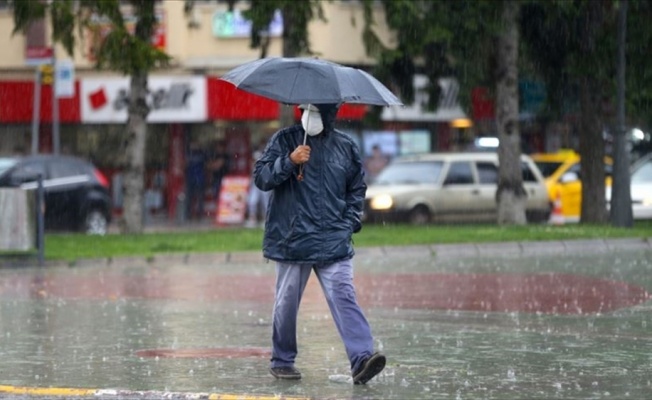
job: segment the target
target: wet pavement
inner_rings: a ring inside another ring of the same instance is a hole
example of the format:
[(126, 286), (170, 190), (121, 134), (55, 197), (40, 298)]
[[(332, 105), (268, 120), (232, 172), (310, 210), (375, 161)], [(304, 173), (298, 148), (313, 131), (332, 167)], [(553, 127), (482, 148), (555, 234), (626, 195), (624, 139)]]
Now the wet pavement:
[(300, 312), (298, 366), (304, 379), (294, 382), (277, 381), (268, 372), (274, 273), (273, 264), (262, 261), (260, 253), (169, 255), (145, 259), (81, 260), (73, 266), (61, 263), (0, 269), (0, 398), (178, 398), (253, 399), (281, 398), (342, 399), (649, 399), (652, 392), (652, 244), (639, 239), (372, 248), (360, 248), (354, 261), (357, 293), (373, 329), (377, 348), (387, 354), (387, 368), (365, 386), (352, 386), (345, 354), (316, 279), (311, 278)]

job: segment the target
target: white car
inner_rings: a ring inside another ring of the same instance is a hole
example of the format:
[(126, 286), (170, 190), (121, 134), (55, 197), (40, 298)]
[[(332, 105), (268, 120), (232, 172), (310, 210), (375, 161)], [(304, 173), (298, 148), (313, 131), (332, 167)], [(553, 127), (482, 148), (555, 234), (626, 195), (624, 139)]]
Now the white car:
[[(425, 224), (431, 222), (497, 222), (496, 194), (498, 178), (498, 153), (476, 152), (466, 153), (435, 153), (407, 156), (396, 159), (383, 169), (374, 182), (367, 188), (364, 219), (370, 222), (408, 222), (414, 224)], [(521, 159), (523, 175), (523, 184), (527, 194), (526, 207), (526, 215), (529, 222), (547, 222), (550, 216), (551, 206), (543, 176), (530, 157), (523, 155)]]
[[(637, 220), (644, 219), (652, 219), (652, 153), (643, 157), (634, 163), (630, 169), (631, 177), (631, 184), (630, 188), (631, 194), (633, 219)], [(607, 204), (610, 204), (611, 194), (610, 188), (607, 188)]]

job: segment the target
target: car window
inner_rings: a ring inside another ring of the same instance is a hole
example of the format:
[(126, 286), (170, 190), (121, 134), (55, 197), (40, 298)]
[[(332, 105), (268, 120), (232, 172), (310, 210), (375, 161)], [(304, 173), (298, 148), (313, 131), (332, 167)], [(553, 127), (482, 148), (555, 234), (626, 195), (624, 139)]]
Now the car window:
[(471, 166), (470, 162), (452, 162), (448, 171), (444, 184), (473, 184), (474, 182)]
[(375, 181), (375, 184), (395, 184), (418, 183), (428, 183), (433, 184), (438, 183), (444, 163), (435, 161), (429, 162), (423, 162), (400, 162), (392, 163), (382, 170)]
[(575, 173), (578, 178), (578, 180), (581, 180), (581, 166), (579, 162), (578, 162), (574, 164), (566, 171), (566, 173), (571, 172)]
[(31, 182), (36, 181), (39, 174), (45, 179), (47, 179), (47, 175), (45, 165), (39, 162), (27, 162), (23, 164), (18, 166), (12, 171), (11, 176), (11, 180), (15, 183), (20, 183)]
[[(565, 172), (572, 172), (576, 173), (579, 179), (581, 180), (582, 176), (581, 171), (581, 164), (582, 163), (578, 162), (574, 164)], [(604, 171), (606, 176), (612, 176), (612, 172), (613, 168), (612, 165), (605, 163), (604, 166), (605, 170)]]
[(644, 164), (632, 173), (631, 180), (632, 183), (652, 183), (652, 160)]
[(539, 161), (537, 161), (536, 164), (540, 171), (542, 175), (546, 178), (550, 176), (555, 173), (555, 172), (562, 164), (561, 162)]
[(5, 158), (0, 158), (0, 175), (1, 175), (6, 171), (12, 167), (17, 163), (17, 159)]
[(58, 160), (51, 163), (50, 168), (51, 178), (61, 178), (85, 174), (82, 164), (74, 161)]
[(498, 168), (495, 164), (488, 162), (477, 162), (476, 164), (477, 172), (478, 170), (479, 182), (482, 184), (497, 184), (498, 180)]
[(527, 162), (522, 162), (521, 165), (523, 182), (537, 182), (536, 176), (535, 175), (530, 166)]

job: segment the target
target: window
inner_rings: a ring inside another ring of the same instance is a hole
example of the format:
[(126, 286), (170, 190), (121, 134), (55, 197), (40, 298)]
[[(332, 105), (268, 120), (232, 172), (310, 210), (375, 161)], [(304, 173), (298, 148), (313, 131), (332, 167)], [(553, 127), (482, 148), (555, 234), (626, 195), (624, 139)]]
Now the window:
[(83, 169), (79, 163), (73, 162), (67, 162), (60, 161), (51, 163), (51, 178), (61, 178), (84, 174)]
[(540, 162), (536, 162), (536, 164), (544, 178), (550, 177), (553, 173), (554, 174), (557, 169), (563, 164), (560, 162), (552, 162), (538, 161)]
[(391, 164), (382, 170), (375, 181), (376, 184), (403, 184), (426, 183), (433, 184), (438, 182), (443, 166), (443, 162), (401, 162)]
[(43, 164), (34, 162), (32, 163), (26, 163), (18, 167), (13, 171), (12, 175), (12, 179), (15, 183), (19, 183), (32, 182), (37, 180), (39, 174), (44, 178), (42, 179), (47, 179), (46, 169)]
[(643, 165), (632, 174), (631, 179), (631, 183), (652, 183), (652, 160)]
[(529, 164), (525, 162), (522, 162), (521, 165), (523, 182), (537, 182), (536, 176), (535, 175), (531, 169)]
[(469, 162), (452, 162), (451, 164), (444, 184), (473, 184), (474, 182), (471, 166)]
[(476, 166), (478, 173), (479, 179), (479, 183), (484, 184), (497, 184), (498, 180), (498, 169), (496, 165), (492, 163), (488, 162), (477, 162)]

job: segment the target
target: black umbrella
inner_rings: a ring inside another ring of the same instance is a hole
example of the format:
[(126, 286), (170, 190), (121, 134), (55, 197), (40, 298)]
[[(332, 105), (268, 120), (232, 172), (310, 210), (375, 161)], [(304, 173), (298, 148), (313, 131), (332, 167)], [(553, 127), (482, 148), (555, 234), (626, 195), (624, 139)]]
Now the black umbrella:
[(352, 103), (386, 106), (403, 105), (401, 101), (386, 87), (374, 77), (362, 70), (315, 58), (294, 58), (270, 57), (243, 64), (226, 73), (221, 79), (233, 84), (239, 89), (278, 101), (287, 104), (329, 104)]

